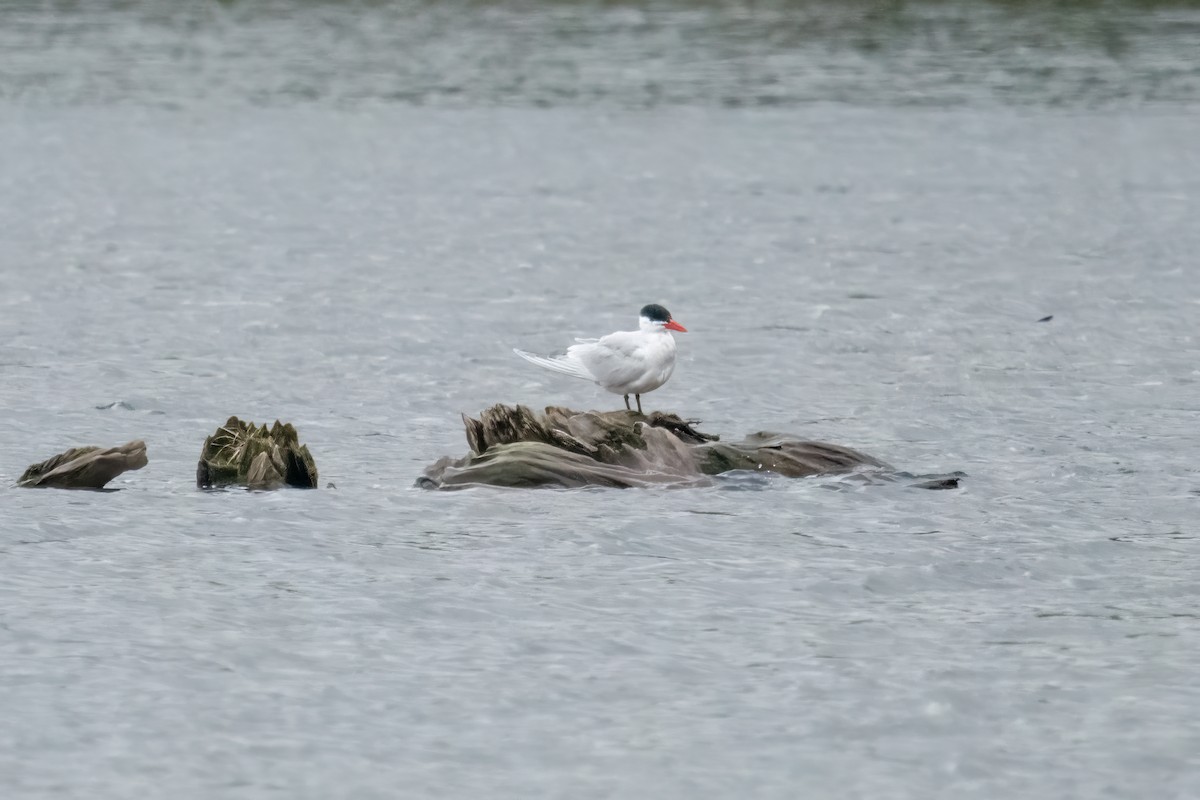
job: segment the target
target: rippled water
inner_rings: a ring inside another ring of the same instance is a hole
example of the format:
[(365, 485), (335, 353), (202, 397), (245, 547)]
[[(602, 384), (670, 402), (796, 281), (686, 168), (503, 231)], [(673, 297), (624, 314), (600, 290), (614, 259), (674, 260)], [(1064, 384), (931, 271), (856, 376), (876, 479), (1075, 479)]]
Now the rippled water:
[(34, 103), (129, 103), (189, 107), (197, 103), (310, 104), (358, 107), (404, 103), (468, 107), (485, 104), (651, 107), (700, 104), (723, 106), (793, 106), (818, 100), (877, 105), (957, 106), (993, 102), (1022, 106), (1119, 107), (1196, 102), (1200, 97), (1200, 4), (1183, 0), (1153, 0), (1060, 4), (1028, 2), (902, 2), (870, 0), (758, 0), (754, 3), (671, 0), (643, 3), (596, 0), (389, 2), (382, 0), (262, 0), (258, 2), (164, 2), (7, 0), (0, 11), (0, 96)]
[[(66, 446), (146, 438), (151, 463), (106, 494), (0, 489), (0, 784), (6, 797), (1192, 797), (1200, 793), (1197, 579), (1200, 186), (1195, 65), (1178, 55), (1199, 17), (1185, 6), (1116, 6), (1079, 17), (1077, 39), (988, 58), (1058, 75), (1022, 94), (996, 91), (1006, 68), (976, 63), (965, 44), (1053, 34), (1034, 12), (997, 5), (903, 6), (930, 31), (872, 51), (840, 39), (754, 45), (749, 34), (838, 19), (823, 6), (426, 6), (303, 4), (107, 8), (12, 3), (0, 32), (0, 483)], [(612, 408), (621, 398), (526, 366), (509, 348), (544, 350), (631, 324), (638, 306), (658, 300), (688, 328), (675, 378), (645, 400), (731, 436), (769, 428), (850, 445), (913, 472), (967, 471), (963, 490), (938, 492), (817, 480), (734, 479), (713, 490), (423, 492), (411, 484), (428, 462), (466, 450), (458, 417), (498, 401)], [(332, 489), (266, 494), (196, 492), (193, 471), (203, 437), (230, 414), (295, 422)], [(1127, 49), (1105, 57), (1088, 35), (1114, 25)], [(411, 77), (443, 74), (453, 93)]]

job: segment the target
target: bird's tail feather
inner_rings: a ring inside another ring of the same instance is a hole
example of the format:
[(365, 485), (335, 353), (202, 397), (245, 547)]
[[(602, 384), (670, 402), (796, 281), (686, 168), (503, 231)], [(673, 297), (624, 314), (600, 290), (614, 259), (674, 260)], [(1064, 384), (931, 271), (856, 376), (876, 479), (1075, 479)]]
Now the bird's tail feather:
[(567, 356), (545, 357), (514, 348), (515, 353), (531, 363), (550, 370), (591, 381), (596, 380), (581, 364)]

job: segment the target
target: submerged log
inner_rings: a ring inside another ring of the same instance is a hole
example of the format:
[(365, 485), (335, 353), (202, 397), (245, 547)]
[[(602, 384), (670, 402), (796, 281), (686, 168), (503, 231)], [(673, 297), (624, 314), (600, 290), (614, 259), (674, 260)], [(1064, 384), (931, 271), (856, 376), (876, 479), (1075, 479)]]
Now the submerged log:
[(297, 432), (291, 424), (282, 424), (277, 420), (270, 428), (243, 421), (234, 416), (205, 440), (197, 469), (197, 487), (207, 489), (228, 486), (241, 486), (257, 490), (271, 490), (287, 486), (299, 488), (316, 488), (318, 483), (317, 466), (307, 447), (299, 443)]
[(792, 477), (861, 472), (885, 473), (893, 469), (883, 462), (845, 447), (762, 431), (736, 443), (721, 443), (716, 436), (696, 431), (695, 422), (659, 412), (643, 415), (633, 411), (581, 412), (550, 406), (540, 415), (525, 407), (497, 405), (484, 411), (478, 419), (462, 416), (471, 453), (462, 459), (443, 458), (428, 468), (416, 484), (428, 488), (447, 489), (473, 485), (516, 487), (553, 486), (571, 488), (585, 486), (628, 487), (659, 485), (706, 485), (713, 476), (735, 470), (770, 472)]
[(17, 482), (18, 487), (99, 490), (116, 477), (127, 471), (137, 470), (147, 465), (148, 461), (145, 443), (139, 439), (120, 446), (105, 449), (95, 446), (72, 448), (45, 461), (28, 467)]
[(815, 475), (851, 472), (865, 467), (886, 470), (892, 469), (886, 463), (849, 448), (817, 441), (805, 441), (789, 435), (767, 432), (756, 432), (737, 444), (715, 443), (698, 449), (699, 468), (706, 474), (715, 475), (734, 470), (767, 471), (790, 477), (807, 477)]

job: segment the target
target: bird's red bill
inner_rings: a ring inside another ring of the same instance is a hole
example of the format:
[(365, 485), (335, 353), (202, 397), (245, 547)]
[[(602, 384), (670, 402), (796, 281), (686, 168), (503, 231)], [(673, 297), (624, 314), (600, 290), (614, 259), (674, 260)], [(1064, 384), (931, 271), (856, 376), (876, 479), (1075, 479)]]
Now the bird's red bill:
[(687, 332), (687, 329), (671, 318), (665, 325), (665, 329), (677, 331), (682, 332)]

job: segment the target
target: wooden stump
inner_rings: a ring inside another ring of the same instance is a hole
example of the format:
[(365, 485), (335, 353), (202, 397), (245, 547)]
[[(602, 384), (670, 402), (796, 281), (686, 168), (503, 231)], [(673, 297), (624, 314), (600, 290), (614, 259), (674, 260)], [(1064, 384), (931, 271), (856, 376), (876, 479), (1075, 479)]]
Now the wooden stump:
[(270, 428), (243, 421), (234, 416), (205, 440), (197, 469), (197, 487), (207, 489), (228, 486), (240, 486), (257, 490), (271, 490), (287, 486), (299, 488), (317, 488), (318, 473), (315, 461), (305, 446), (299, 443), (297, 432), (291, 424), (282, 424), (277, 420)]

